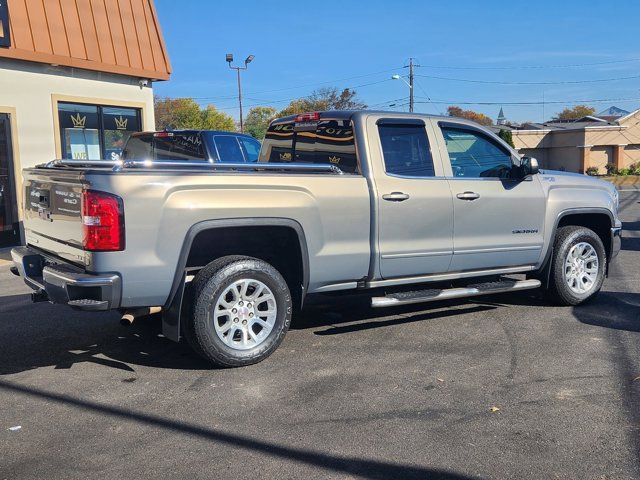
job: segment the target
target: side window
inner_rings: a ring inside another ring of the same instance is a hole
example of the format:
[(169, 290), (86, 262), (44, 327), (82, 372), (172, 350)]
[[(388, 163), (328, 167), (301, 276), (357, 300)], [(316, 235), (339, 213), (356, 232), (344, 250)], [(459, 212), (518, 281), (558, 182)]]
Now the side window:
[(175, 160), (202, 161), (206, 160), (205, 154), (200, 135), (196, 133), (190, 134), (171, 134), (173, 133), (163, 134), (162, 133), (154, 135), (154, 160), (168, 160), (166, 161)]
[(509, 178), (511, 173), (512, 161), (510, 153), (483, 133), (462, 128), (444, 127), (441, 128), (445, 141), (454, 177), (477, 178)]
[(260, 148), (260, 143), (256, 140), (244, 137), (238, 137), (241, 143), (247, 160), (247, 162), (254, 163), (258, 161), (258, 159)]
[(424, 125), (400, 124), (380, 124), (378, 128), (384, 157), (385, 169), (387, 173), (406, 177), (435, 177), (434, 165)]
[(244, 163), (244, 158), (238, 142), (235, 136), (229, 135), (215, 135), (215, 142), (218, 152), (220, 162), (231, 163)]
[(322, 119), (316, 122), (306, 122), (300, 125), (292, 121), (288, 121), (280, 123), (275, 122), (270, 125), (263, 141), (260, 153), (260, 160), (264, 162), (286, 163), (287, 162), (337, 165), (344, 173), (354, 174), (358, 172), (358, 165), (352, 120), (336, 119)]

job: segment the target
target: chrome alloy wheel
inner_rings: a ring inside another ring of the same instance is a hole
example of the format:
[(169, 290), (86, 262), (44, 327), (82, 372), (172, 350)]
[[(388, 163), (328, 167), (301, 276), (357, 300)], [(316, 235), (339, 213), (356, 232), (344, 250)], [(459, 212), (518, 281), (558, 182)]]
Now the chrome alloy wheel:
[(237, 280), (225, 289), (218, 299), (213, 312), (213, 320), (216, 333), (221, 340), (229, 347), (238, 350), (247, 350), (255, 347), (264, 342), (273, 328), (277, 317), (277, 306), (275, 297), (270, 289), (263, 283), (257, 280), (248, 278)]
[(567, 255), (565, 262), (565, 279), (570, 289), (575, 293), (580, 294), (584, 294), (590, 291), (596, 283), (598, 277), (599, 267), (599, 262), (596, 250), (591, 244), (584, 242), (580, 242), (572, 247)]

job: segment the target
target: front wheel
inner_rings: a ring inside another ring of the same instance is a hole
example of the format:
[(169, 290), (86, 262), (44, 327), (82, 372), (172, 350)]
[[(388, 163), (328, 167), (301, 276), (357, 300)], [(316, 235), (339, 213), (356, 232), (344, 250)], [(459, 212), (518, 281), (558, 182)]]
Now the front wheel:
[(607, 259), (603, 243), (595, 232), (585, 227), (573, 226), (566, 226), (558, 229), (555, 241), (552, 261), (549, 293), (555, 302), (562, 305), (578, 305), (594, 297), (601, 289), (605, 276)]
[(273, 266), (259, 259), (248, 257), (231, 256), (216, 260), (200, 271), (194, 280), (195, 302), (192, 316), (185, 327), (185, 336), (195, 351), (217, 366), (230, 367), (243, 366), (259, 362), (274, 352), (284, 338), (291, 321), (292, 302), (289, 289), (283, 277)]

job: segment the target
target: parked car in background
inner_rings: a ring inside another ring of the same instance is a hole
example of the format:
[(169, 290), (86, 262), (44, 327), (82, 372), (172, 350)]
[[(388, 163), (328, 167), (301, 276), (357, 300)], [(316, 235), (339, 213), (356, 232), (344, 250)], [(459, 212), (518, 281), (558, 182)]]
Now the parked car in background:
[(151, 160), (155, 161), (170, 160), (180, 160), (233, 163), (257, 162), (261, 143), (250, 135), (224, 131), (200, 130), (180, 130), (176, 131), (142, 132), (132, 134), (125, 144), (122, 155), (122, 160)]

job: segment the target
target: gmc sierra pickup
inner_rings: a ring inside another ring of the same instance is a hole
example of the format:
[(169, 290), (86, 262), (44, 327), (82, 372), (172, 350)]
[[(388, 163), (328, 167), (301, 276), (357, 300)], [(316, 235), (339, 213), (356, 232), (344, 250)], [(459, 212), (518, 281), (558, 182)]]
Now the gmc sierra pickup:
[(304, 114), (275, 120), (269, 128), (256, 163), (211, 163), (207, 161), (103, 161), (59, 160), (24, 170), (24, 225), (27, 245), (13, 249), (14, 269), (35, 291), (32, 297), (89, 311), (119, 309), (125, 319), (160, 311), (164, 336), (177, 341), (184, 336), (195, 351), (220, 367), (247, 365), (264, 359), (278, 347), (289, 327), (293, 313), (310, 294), (369, 292), (374, 308), (544, 287), (555, 302), (576, 306), (599, 292), (611, 261), (620, 249), (621, 222), (618, 218), (618, 195), (613, 185), (584, 175), (539, 170), (535, 159), (520, 156), (488, 129), (462, 119), (392, 112), (340, 111)]

